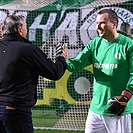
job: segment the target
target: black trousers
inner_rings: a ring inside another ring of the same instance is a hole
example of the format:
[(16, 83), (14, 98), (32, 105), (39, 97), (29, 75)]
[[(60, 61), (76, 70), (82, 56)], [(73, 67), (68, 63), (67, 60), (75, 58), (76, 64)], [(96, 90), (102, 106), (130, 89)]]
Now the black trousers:
[(32, 115), (32, 113), (30, 112), (19, 111), (15, 109), (10, 109), (8, 108), (7, 110), (6, 106), (0, 105), (0, 133), (33, 133)]

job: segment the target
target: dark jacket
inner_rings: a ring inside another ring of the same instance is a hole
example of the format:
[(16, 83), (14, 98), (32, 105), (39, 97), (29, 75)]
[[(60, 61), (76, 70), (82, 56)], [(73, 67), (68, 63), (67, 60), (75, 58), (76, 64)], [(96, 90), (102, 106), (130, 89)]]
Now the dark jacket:
[(52, 80), (57, 80), (61, 78), (61, 77), (64, 73), (66, 69), (66, 65), (64, 57), (58, 57), (57, 61), (55, 63), (50, 59), (46, 56), (46, 55), (41, 49), (36, 46), (32, 45), (31, 42), (17, 34), (17, 35), (10, 36), (12, 35), (4, 35), (3, 40), (2, 38), (2, 43), (0, 43), (0, 104), (3, 105), (8, 105), (15, 108), (19, 110), (28, 111), (30, 111), (30, 108), (36, 103), (37, 97), (37, 87), (38, 79), (39, 75)]

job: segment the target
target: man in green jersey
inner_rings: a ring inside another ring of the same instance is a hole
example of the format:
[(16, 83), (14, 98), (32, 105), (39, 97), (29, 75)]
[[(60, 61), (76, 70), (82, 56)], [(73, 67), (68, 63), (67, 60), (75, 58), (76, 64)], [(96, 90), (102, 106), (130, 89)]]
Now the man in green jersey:
[(117, 31), (118, 21), (118, 17), (116, 13), (110, 9), (102, 9), (98, 14), (96, 20), (96, 28), (99, 34), (99, 37), (97, 37), (93, 40), (89, 41), (89, 42), (83, 50), (83, 51), (78, 54), (75, 58), (70, 59), (66, 59), (67, 69), (72, 72), (77, 72), (83, 69), (87, 66), (92, 64), (94, 72), (94, 85), (93, 96), (90, 107), (88, 115), (86, 122), (85, 133), (131, 133), (131, 115), (130, 115), (133, 111), (133, 106), (132, 108), (133, 102), (132, 96), (133, 90), (133, 42), (130, 38), (118, 33)]

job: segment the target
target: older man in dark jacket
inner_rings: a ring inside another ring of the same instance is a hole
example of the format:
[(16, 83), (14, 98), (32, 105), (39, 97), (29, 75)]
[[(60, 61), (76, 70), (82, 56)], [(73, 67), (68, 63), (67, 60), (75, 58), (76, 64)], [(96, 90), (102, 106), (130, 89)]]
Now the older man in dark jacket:
[(0, 45), (0, 97), (0, 132), (11, 133), (33, 133), (32, 117), (31, 112), (31, 107), (36, 103), (37, 99), (37, 87), (38, 79), (39, 75), (40, 75), (51, 80), (56, 80), (60, 79), (63, 75), (66, 69), (66, 65), (65, 61), (67, 54), (66, 55), (66, 50), (62, 50), (61, 54), (56, 58), (56, 62), (55, 63), (50, 59), (49, 59), (45, 53), (41, 51), (38, 47), (31, 44), (31, 42), (26, 39), (27, 30), (26, 23), (25, 19), (21, 16), (13, 15), (11, 15), (6, 18), (4, 22), (3, 33), (3, 37), (2, 41)]

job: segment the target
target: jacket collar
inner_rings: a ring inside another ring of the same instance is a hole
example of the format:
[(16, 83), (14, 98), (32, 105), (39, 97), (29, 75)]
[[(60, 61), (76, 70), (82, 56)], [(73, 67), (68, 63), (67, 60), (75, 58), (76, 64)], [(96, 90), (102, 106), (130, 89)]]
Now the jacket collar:
[(4, 34), (2, 38), (2, 42), (9, 41), (21, 41), (27, 43), (32, 43), (27, 39), (18, 34), (14, 34), (10, 35), (8, 34)]

